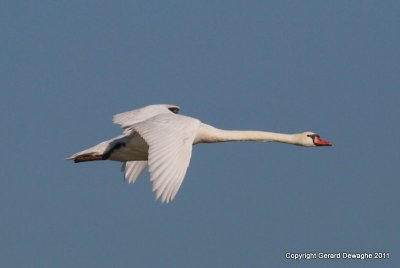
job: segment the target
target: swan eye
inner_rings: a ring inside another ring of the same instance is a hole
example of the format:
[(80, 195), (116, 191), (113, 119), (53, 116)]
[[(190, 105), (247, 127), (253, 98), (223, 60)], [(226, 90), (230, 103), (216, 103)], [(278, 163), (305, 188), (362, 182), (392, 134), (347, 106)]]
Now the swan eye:
[(167, 109), (171, 110), (170, 111), (176, 114), (179, 112), (179, 108), (175, 107), (171, 107)]
[(320, 136), (317, 134), (310, 134), (306, 136), (309, 137), (310, 137), (315, 145), (316, 142), (316, 139), (320, 139)]
[(321, 137), (317, 134), (308, 134), (307, 137), (309, 137), (313, 139), (316, 137), (319, 138)]

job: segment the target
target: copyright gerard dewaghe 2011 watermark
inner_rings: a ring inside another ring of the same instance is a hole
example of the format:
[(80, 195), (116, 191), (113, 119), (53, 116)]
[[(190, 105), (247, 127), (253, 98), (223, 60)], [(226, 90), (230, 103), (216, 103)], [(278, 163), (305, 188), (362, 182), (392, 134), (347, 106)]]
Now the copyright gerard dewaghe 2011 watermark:
[(317, 259), (321, 260), (331, 260), (335, 259), (354, 260), (367, 260), (390, 259), (390, 253), (386, 252), (358, 252), (360, 253), (352, 252), (337, 252), (333, 253), (319, 252), (307, 252), (299, 253), (285, 252), (285, 259), (300, 260), (313, 260)]

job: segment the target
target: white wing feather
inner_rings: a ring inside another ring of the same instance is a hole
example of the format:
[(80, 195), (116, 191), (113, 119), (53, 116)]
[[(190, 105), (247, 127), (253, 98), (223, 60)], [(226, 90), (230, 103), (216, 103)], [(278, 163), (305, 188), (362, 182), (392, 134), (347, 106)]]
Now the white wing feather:
[(158, 104), (156, 105), (151, 105), (138, 109), (122, 113), (117, 114), (113, 116), (113, 123), (120, 125), (123, 128), (127, 128), (134, 124), (144, 121), (156, 115), (160, 114), (169, 113), (173, 113), (167, 108), (170, 107), (176, 107), (178, 106), (163, 104)]
[(196, 119), (171, 113), (157, 115), (143, 122), (132, 125), (133, 129), (138, 132), (149, 145), (148, 159), (149, 169), (154, 190), (157, 199), (161, 198), (161, 202), (169, 202), (173, 200), (182, 183), (190, 161), (193, 143), (200, 121)]
[(147, 161), (126, 161), (128, 162), (124, 162), (122, 166), (122, 171), (125, 172), (125, 180), (129, 183), (134, 183), (136, 180), (147, 166)]

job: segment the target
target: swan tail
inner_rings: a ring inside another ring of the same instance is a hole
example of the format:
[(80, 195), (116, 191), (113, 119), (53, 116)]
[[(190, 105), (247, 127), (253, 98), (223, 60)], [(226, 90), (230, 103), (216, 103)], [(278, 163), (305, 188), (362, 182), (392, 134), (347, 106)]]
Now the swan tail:
[(109, 156), (108, 152), (108, 148), (110, 143), (108, 140), (97, 145), (82, 151), (76, 153), (65, 159), (68, 160), (73, 160), (75, 163), (93, 161), (102, 160), (106, 160)]
[(128, 135), (121, 135), (119, 136), (114, 138), (110, 140), (104, 141), (94, 146), (82, 151), (76, 153), (65, 159), (68, 160), (73, 160), (75, 163), (102, 160), (106, 160), (109, 159), (110, 155), (114, 150), (120, 148), (122, 143), (123, 145), (126, 141), (126, 139), (130, 136)]

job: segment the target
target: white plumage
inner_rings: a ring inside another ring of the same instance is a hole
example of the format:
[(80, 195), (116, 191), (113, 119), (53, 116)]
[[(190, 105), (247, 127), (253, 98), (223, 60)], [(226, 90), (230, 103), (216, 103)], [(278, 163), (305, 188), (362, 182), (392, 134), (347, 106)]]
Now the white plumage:
[(268, 141), (281, 142), (304, 146), (331, 146), (329, 142), (322, 140), (316, 133), (306, 132), (295, 134), (284, 134), (261, 131), (233, 131), (221, 130), (202, 123), (197, 119), (177, 114), (179, 110), (178, 106), (162, 104), (148, 106), (135, 110), (118, 114), (113, 117), (113, 122), (120, 125), (124, 129), (123, 134), (119, 136), (77, 153), (68, 158), (77, 162), (82, 162), (98, 160), (111, 160), (123, 162), (122, 170), (128, 183), (134, 183), (148, 165), (156, 198), (168, 203), (174, 199), (184, 179), (190, 161), (193, 144), (205, 142), (244, 141)]

